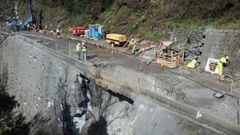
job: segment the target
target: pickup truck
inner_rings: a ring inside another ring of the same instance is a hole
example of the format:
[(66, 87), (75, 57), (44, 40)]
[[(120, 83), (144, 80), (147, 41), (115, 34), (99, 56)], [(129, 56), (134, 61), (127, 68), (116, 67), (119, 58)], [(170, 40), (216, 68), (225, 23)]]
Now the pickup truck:
[(88, 29), (87, 28), (79, 27), (75, 27), (77, 28), (72, 28), (69, 30), (73, 35), (78, 36), (84, 36), (86, 32)]

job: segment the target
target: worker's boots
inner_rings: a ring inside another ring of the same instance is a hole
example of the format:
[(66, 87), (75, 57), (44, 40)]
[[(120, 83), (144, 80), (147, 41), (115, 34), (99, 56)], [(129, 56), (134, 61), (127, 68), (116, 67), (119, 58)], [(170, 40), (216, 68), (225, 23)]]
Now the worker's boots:
[(220, 75), (219, 79), (220, 81), (224, 81), (225, 80), (224, 75)]

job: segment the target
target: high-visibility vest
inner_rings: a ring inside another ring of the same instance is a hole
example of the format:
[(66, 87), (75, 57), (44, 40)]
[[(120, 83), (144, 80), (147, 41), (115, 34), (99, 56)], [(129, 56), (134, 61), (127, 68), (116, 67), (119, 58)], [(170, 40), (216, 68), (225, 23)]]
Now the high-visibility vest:
[(136, 45), (136, 41), (134, 39), (133, 44)]
[(226, 64), (229, 58), (230, 57), (226, 56), (224, 57), (223, 57), (219, 60), (218, 65), (219, 75), (222, 75), (223, 73), (223, 64)]
[(136, 44), (133, 44), (132, 47), (132, 53), (134, 53), (135, 52)]
[(80, 44), (77, 44), (76, 48), (76, 52), (81, 52), (81, 48)]
[(136, 42), (133, 38), (130, 42), (130, 46), (136, 45)]
[(82, 48), (82, 52), (86, 52), (86, 47), (84, 45)]
[(193, 68), (191, 69), (195, 68), (197, 61), (194, 59), (189, 63), (187, 65), (188, 68)]
[(223, 63), (219, 61), (218, 64), (218, 69), (219, 73), (218, 71), (219, 75), (221, 75), (223, 74)]

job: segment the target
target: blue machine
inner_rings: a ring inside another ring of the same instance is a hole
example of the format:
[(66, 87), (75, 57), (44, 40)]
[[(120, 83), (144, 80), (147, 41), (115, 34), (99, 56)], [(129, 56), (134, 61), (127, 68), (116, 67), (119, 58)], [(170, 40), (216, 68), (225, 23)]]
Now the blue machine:
[(95, 25), (90, 25), (89, 28), (88, 32), (85, 34), (85, 37), (91, 39), (98, 40), (105, 39), (105, 32), (103, 30), (103, 26), (102, 26), (98, 24), (93, 24)]
[(18, 23), (17, 24), (17, 20), (12, 18), (9, 18), (8, 21), (9, 22), (7, 28), (8, 26), (9, 31), (10, 30), (16, 31), (23, 30), (28, 26), (26, 25), (30, 25), (33, 21), (33, 18), (31, 14), (28, 18), (28, 20), (27, 18), (24, 22)]
[(35, 24), (36, 24), (36, 11), (34, 10), (34, 6), (32, 0), (29, 0), (30, 10), (30, 14), (28, 18), (23, 22), (18, 23), (18, 21), (15, 17), (13, 18), (14, 17), (9, 17), (8, 20), (8, 24), (7, 26), (9, 30), (17, 31), (26, 29), (28, 25)]

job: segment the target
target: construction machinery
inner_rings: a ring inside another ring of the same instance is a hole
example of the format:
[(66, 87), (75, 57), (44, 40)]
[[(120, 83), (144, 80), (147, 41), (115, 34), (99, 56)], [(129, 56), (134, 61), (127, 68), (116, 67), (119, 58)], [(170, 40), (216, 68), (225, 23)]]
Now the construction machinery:
[(177, 50), (172, 49), (171, 47), (173, 44), (173, 42), (171, 41), (165, 41), (163, 42), (162, 43), (162, 48), (157, 50), (156, 57), (156, 62), (162, 67), (171, 68), (175, 68), (179, 66), (184, 63), (184, 51), (183, 49)]
[(36, 12), (34, 8), (34, 6), (32, 0), (29, 0), (30, 10), (30, 14), (26, 20), (22, 22), (18, 22), (20, 21), (17, 19), (19, 17), (9, 17), (8, 20), (7, 18), (8, 24), (7, 26), (9, 30), (17, 31), (21, 30), (25, 30), (26, 29), (31, 27), (29, 26), (35, 25), (35, 27), (41, 27), (42, 11), (40, 12), (40, 16), (39, 20), (40, 20), (39, 22), (35, 21), (37, 20), (36, 17), (37, 19), (36, 14)]
[(98, 40), (105, 39), (105, 35), (106, 35), (103, 29), (103, 26), (99, 24), (92, 24), (88, 26), (90, 27), (89, 28), (87, 32), (86, 30), (85, 37), (89, 39)]
[(125, 35), (117, 34), (107, 34), (106, 37), (106, 42), (112, 46), (119, 45), (124, 45), (127, 41), (127, 37)]
[(8, 29), (11, 30), (16, 31), (23, 30), (29, 26), (27, 25), (30, 25), (32, 23), (33, 19), (32, 15), (31, 15), (23, 22), (18, 23), (18, 22), (19, 21), (14, 18), (8, 18)]
[(69, 33), (70, 32), (75, 36), (85, 36), (85, 32), (86, 33), (88, 29), (83, 27), (77, 27), (69, 29)]

